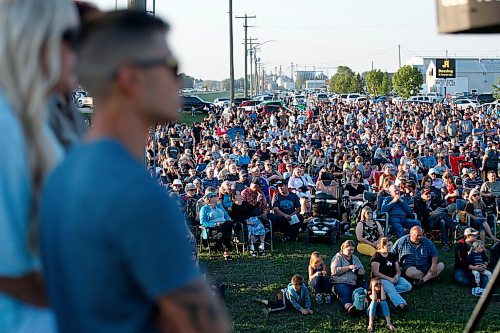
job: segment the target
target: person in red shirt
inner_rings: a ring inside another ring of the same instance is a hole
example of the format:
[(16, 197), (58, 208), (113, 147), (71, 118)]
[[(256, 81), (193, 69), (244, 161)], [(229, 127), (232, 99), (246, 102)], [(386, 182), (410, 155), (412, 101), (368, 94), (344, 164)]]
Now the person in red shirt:
[(456, 198), (459, 197), (459, 192), (454, 182), (453, 177), (450, 173), (446, 173), (443, 175), (443, 179), (445, 186), (445, 188), (443, 188), (444, 192), (444, 200), (445, 198), (447, 204), (451, 204), (455, 202)]

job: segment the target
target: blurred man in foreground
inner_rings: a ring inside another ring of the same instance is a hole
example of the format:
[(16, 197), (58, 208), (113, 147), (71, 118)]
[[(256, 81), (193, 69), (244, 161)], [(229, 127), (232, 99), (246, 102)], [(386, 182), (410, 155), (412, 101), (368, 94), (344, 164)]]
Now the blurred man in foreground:
[(42, 253), (50, 299), (56, 313), (58, 325), (61, 332), (228, 332), (229, 328), (222, 309), (215, 298), (211, 296), (192, 259), (185, 220), (177, 206), (148, 174), (141, 164), (148, 128), (159, 122), (176, 120), (179, 101), (177, 94), (179, 83), (176, 73), (176, 63), (166, 43), (167, 25), (161, 20), (142, 12), (121, 11), (99, 15), (85, 26), (82, 33), (80, 68), (82, 85), (94, 96), (95, 109), (93, 126), (89, 133), (87, 143), (75, 148), (49, 178), (43, 193), (41, 233)]

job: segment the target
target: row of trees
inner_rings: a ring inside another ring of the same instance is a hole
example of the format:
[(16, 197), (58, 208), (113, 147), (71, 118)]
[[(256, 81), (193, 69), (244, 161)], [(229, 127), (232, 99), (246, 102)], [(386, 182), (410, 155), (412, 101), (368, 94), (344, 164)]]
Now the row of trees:
[(386, 95), (392, 91), (405, 98), (418, 94), (423, 83), (423, 76), (417, 68), (410, 66), (403, 66), (393, 75), (392, 80), (388, 73), (376, 69), (366, 72), (362, 75), (345, 66), (339, 66), (336, 74), (331, 77), (330, 84), (330, 90), (339, 93), (364, 93), (366, 88), (366, 92), (372, 95)]

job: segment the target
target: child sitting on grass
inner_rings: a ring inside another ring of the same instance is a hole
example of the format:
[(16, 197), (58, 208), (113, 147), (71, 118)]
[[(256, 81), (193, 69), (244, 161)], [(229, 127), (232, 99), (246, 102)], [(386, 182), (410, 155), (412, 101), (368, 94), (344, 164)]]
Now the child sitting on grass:
[(388, 329), (392, 331), (396, 329), (391, 321), (389, 308), (386, 299), (386, 295), (384, 291), (383, 285), (379, 278), (375, 277), (370, 282), (368, 294), (370, 304), (367, 311), (369, 316), (369, 323), (367, 329), (368, 332), (372, 332), (374, 328), (374, 319), (376, 315), (377, 309), (379, 305), (386, 320), (387, 325)]
[(304, 282), (304, 278), (300, 275), (294, 275), (286, 288), (282, 289), (278, 292), (277, 299), (273, 301), (271, 301), (264, 299), (256, 299), (255, 301), (266, 305), (265, 313), (270, 313), (282, 311), (288, 308), (293, 308), (304, 315), (313, 314), (313, 310), (311, 308), (310, 294), (306, 284)]
[(309, 286), (314, 289), (316, 294), (315, 299), (318, 304), (323, 304), (322, 294), (325, 294), (325, 302), (329, 305), (331, 302), (331, 290), (330, 279), (328, 275), (327, 268), (323, 261), (323, 259), (319, 252), (316, 251), (311, 254), (310, 262), (308, 267), (309, 281)]
[(484, 242), (480, 240), (476, 240), (472, 245), (468, 257), (469, 266), (475, 279), (476, 287), (472, 289), (472, 295), (479, 297), (485, 291), (480, 286), (481, 275), (485, 275), (490, 282), (492, 275), (490, 271), (486, 269), (488, 265), (487, 259), (484, 254), (485, 246)]

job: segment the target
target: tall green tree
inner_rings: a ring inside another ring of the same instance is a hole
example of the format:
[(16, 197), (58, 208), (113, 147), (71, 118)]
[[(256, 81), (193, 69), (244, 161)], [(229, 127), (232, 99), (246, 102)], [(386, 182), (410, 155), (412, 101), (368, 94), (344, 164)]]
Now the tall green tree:
[(392, 83), (389, 74), (380, 70), (372, 70), (367, 72), (365, 76), (366, 86), (368, 93), (372, 95), (387, 95), (392, 89)]
[(383, 77), (383, 73), (379, 70), (375, 69), (368, 72), (367, 72), (365, 77), (366, 85), (367, 90), (370, 95), (378, 95), (379, 93), (380, 87), (382, 84)]
[(306, 80), (304, 76), (298, 76), (295, 82), (295, 87), (298, 89), (302, 89), (302, 87), (305, 83)]
[(179, 76), (181, 80), (183, 88), (193, 88), (194, 86), (194, 81), (195, 81), (194, 77), (192, 77), (184, 73), (181, 73)]
[(330, 81), (330, 90), (338, 93), (342, 93), (363, 92), (363, 81), (361, 75), (359, 74), (356, 75), (349, 67), (343, 66), (339, 66), (335, 75), (333, 75)]
[(386, 95), (390, 93), (393, 89), (393, 86), (392, 81), (389, 75), (389, 73), (385, 72), (384, 71), (382, 81), (379, 92), (377, 93), (380, 95)]
[(423, 83), (423, 79), (422, 75), (419, 70), (415, 67), (411, 66), (403, 66), (395, 73), (392, 79), (393, 84), (395, 92), (400, 96), (404, 98), (407, 98), (414, 95), (417, 95), (419, 92)]

